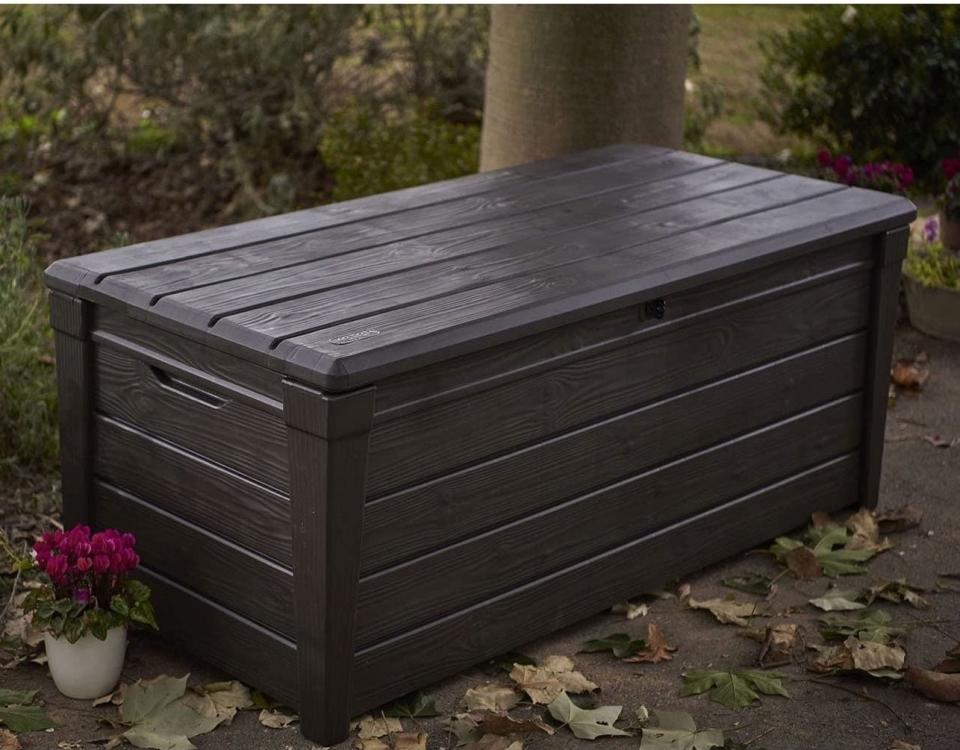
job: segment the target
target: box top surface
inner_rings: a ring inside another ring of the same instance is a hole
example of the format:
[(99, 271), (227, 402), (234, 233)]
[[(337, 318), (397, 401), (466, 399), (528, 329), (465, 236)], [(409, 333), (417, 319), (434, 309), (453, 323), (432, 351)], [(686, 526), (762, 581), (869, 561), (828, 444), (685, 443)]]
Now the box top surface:
[(102, 304), (124, 308), (132, 316), (242, 356), (329, 390), (348, 390), (406, 370), (754, 268), (803, 251), (904, 225), (915, 217), (915, 206), (900, 197), (655, 147), (620, 144), (535, 163), (59, 261), (46, 271), (50, 287)]

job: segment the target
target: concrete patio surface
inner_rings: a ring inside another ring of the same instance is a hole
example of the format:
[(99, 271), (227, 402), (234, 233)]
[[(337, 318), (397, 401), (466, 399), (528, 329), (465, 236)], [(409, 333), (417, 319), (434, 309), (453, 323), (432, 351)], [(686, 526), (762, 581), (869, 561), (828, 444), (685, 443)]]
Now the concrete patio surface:
[[(755, 666), (760, 644), (743, 637), (736, 626), (718, 624), (709, 613), (689, 610), (676, 599), (658, 599), (651, 602), (648, 615), (629, 622), (621, 615), (603, 614), (518, 649), (535, 658), (557, 653), (573, 657), (578, 669), (601, 687), (596, 703), (622, 705), (627, 724), (640, 706), (691, 712), (701, 728), (718, 727), (753, 750), (887, 750), (897, 739), (920, 746), (924, 750), (947, 750), (960, 747), (960, 706), (931, 702), (907, 686), (853, 677), (829, 678), (837, 687), (808, 681), (813, 675), (797, 667), (781, 668), (792, 678), (784, 683), (793, 698), (764, 697), (762, 702), (737, 713), (701, 697), (679, 698), (682, 671), (693, 669)], [(896, 356), (911, 357), (926, 350), (931, 375), (921, 394), (902, 393), (889, 413), (881, 495), (881, 510), (912, 502), (926, 513), (920, 527), (892, 537), (896, 547), (869, 562), (870, 575), (842, 579), (843, 588), (862, 589), (873, 577), (900, 578), (935, 589), (937, 573), (960, 573), (960, 446), (938, 449), (923, 439), (926, 434), (960, 438), (960, 345), (934, 340), (903, 326), (897, 333)], [(91, 708), (90, 703), (66, 700), (57, 693), (44, 667), (26, 665), (0, 674), (4, 688), (39, 688), (51, 714), (62, 726), (51, 732), (20, 735), (23, 748), (58, 748), (58, 743), (89, 742), (115, 733), (97, 720), (117, 715), (114, 707)], [(931, 591), (929, 611), (882, 603), (899, 625), (934, 620), (937, 624), (916, 626), (904, 639), (908, 664), (930, 668), (960, 639), (960, 593)], [(284, 750), (316, 747), (293, 729), (269, 729), (258, 724), (256, 711), (243, 711), (232, 724), (193, 739), (200, 749)], [(607, 654), (577, 654), (582, 641), (619, 631), (645, 637), (647, 622), (655, 622), (677, 649), (673, 661), (659, 664), (626, 664)], [(124, 679), (191, 672), (191, 685), (229, 677), (169, 649), (156, 639), (139, 637), (131, 644)], [(433, 719), (403, 721), (405, 729), (429, 732), (429, 749), (451, 748), (455, 742), (441, 726), (442, 718), (458, 711), (465, 690), (496, 678), (478, 668), (428, 688), (443, 716)], [(819, 612), (805, 603), (827, 589), (827, 579), (800, 582), (784, 577), (771, 609), (783, 614), (757, 623), (795, 622), (804, 624), (808, 641), (819, 642), (815, 624)], [(729, 593), (719, 582), (721, 578), (750, 570), (775, 575), (780, 569), (766, 554), (736, 556), (684, 580), (699, 600)], [(553, 735), (523, 734), (524, 747), (566, 750), (586, 745), (561, 728)], [(637, 737), (597, 739), (597, 746), (606, 750), (638, 748)], [(528, 715), (530, 709), (515, 709), (516, 716)], [(665, 588), (675, 589), (676, 582), (665, 582)]]

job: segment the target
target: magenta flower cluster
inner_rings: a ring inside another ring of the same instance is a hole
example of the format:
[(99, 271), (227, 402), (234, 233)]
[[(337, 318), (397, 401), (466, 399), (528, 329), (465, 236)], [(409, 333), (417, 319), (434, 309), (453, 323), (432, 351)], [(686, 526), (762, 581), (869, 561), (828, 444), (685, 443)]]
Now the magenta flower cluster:
[(133, 534), (110, 529), (91, 534), (89, 526), (79, 525), (68, 531), (45, 532), (33, 547), (38, 568), (49, 577), (55, 588), (58, 596), (66, 596), (84, 604), (94, 598), (103, 606), (107, 606), (113, 594), (117, 592), (127, 573), (139, 565), (140, 559), (135, 550), (136, 539)]
[(845, 154), (834, 156), (827, 148), (821, 148), (817, 155), (818, 166), (830, 177), (847, 185), (901, 193), (905, 192), (914, 183), (914, 174), (912, 168), (905, 164), (889, 161), (873, 162), (857, 165), (849, 155)]

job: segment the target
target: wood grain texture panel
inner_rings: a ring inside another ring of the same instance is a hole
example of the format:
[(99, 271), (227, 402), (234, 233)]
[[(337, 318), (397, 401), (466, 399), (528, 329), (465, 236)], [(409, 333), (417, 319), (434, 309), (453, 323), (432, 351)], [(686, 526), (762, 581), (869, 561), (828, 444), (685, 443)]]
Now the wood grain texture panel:
[(610, 607), (613, 603), (661, 586), (666, 582), (804, 524), (813, 510), (833, 512), (849, 505), (856, 496), (860, 458), (855, 454), (844, 456), (690, 518), (684, 519), (606, 552), (397, 637), (357, 653), (354, 712), (370, 709), (392, 698), (510, 650), (557, 629)]
[(284, 380), (284, 405), (290, 446), (292, 527), (293, 531), (295, 616), (300, 702), (311, 709), (302, 713), (301, 726), (305, 736), (329, 746), (345, 739), (349, 731), (357, 595), (359, 576), (367, 443), (376, 395), (373, 388), (332, 397), (297, 383)]
[(370, 497), (443, 473), (500, 452), (516, 448), (561, 431), (667, 395), (702, 382), (866, 327), (869, 274), (860, 273), (714, 317), (700, 324), (574, 362), (554, 370), (375, 425), (370, 440), (368, 491)]
[(879, 261), (874, 271), (870, 303), (870, 328), (868, 340), (866, 396), (868, 407), (864, 424), (863, 447), (863, 463), (860, 492), (861, 504), (873, 509), (878, 503), (886, 418), (888, 403), (889, 375), (893, 349), (894, 330), (899, 309), (898, 299), (900, 286), (901, 264), (907, 250), (910, 229), (904, 228), (887, 233), (880, 238)]
[[(721, 164), (714, 166), (690, 161), (681, 177), (660, 177), (677, 172), (677, 164), (658, 159), (632, 171), (633, 183), (642, 178), (642, 184), (614, 190), (605, 183), (600, 195), (591, 195), (587, 187), (565, 182), (566, 194), (570, 201), (566, 211), (525, 213), (476, 222), (345, 254), (346, 245), (342, 242), (330, 244), (336, 256), (199, 288), (165, 297), (157, 305), (157, 312), (190, 309), (208, 324), (230, 314), (225, 324), (242, 325), (249, 319), (261, 322), (274, 319), (294, 332), (318, 325), (309, 314), (314, 307), (322, 309), (330, 296), (325, 290), (347, 291), (343, 287), (377, 279), (385, 280), (419, 270), (427, 274), (432, 268), (437, 276), (447, 268), (473, 261), (489, 263), (488, 256), (495, 253), (505, 259), (518, 254), (541, 253), (563, 241), (576, 228), (650, 210), (676, 202), (776, 177), (776, 173)], [(548, 197), (537, 192), (524, 197), (545, 201)], [(391, 282), (399, 290), (405, 288), (400, 277)]]
[[(301, 264), (321, 258), (339, 256), (366, 248), (424, 235), (436, 230), (547, 206), (566, 198), (569, 192), (569, 176), (563, 173), (534, 182), (536, 190), (527, 182), (408, 208), (403, 211), (377, 215), (305, 234), (112, 276), (101, 283), (99, 291), (123, 298), (127, 303), (142, 306), (155, 304), (165, 295), (279, 268), (295, 269)], [(589, 193), (593, 184), (600, 190), (643, 180), (650, 155), (642, 155), (633, 160), (593, 166), (578, 173), (581, 193)], [(664, 163), (666, 174), (717, 164), (716, 160), (690, 155), (669, 153), (652, 159)]]
[(377, 384), (377, 419), (394, 418), (400, 411), (410, 411), (535, 373), (587, 355), (630, 343), (627, 337), (638, 338), (659, 335), (667, 330), (688, 324), (699, 315), (715, 315), (721, 305), (747, 304), (759, 294), (780, 294), (784, 285), (813, 284), (832, 275), (844, 275), (873, 263), (874, 238), (864, 238), (844, 245), (831, 247), (805, 257), (671, 295), (665, 320), (649, 319), (639, 306), (634, 306), (549, 331), (388, 379)]
[(50, 293), (51, 321), (54, 331), (58, 403), (58, 420), (60, 444), (60, 470), (62, 482), (63, 521), (68, 527), (88, 521), (93, 486), (92, 458), (93, 382), (93, 348), (88, 336), (92, 313), (90, 303), (54, 291)]
[[(191, 308), (208, 312), (208, 319), (332, 287), (406, 270), (421, 264), (482, 251), (513, 241), (528, 240), (627, 212), (644, 198), (654, 205), (672, 202), (686, 189), (696, 194), (716, 191), (777, 176), (768, 170), (729, 165), (703, 157), (670, 154), (657, 158), (614, 165), (593, 170), (580, 181), (557, 179), (539, 183), (537, 191), (522, 186), (509, 193), (477, 196), (456, 204), (456, 211), (446, 204), (430, 206), (381, 221), (372, 238), (352, 225), (312, 235), (266, 254), (244, 249), (191, 262), (192, 277), (180, 270), (181, 278), (159, 283), (156, 277), (167, 278), (179, 268), (171, 266), (144, 272), (139, 280), (160, 298), (157, 310)], [(565, 210), (538, 211), (563, 205)], [(216, 279), (201, 287), (207, 277)]]
[[(681, 231), (665, 239), (533, 276), (508, 280), (282, 341), (275, 353), (286, 360), (285, 369), (292, 375), (333, 390), (349, 388), (613, 310), (737, 275), (864, 235), (864, 224), (880, 222), (889, 205), (867, 191), (844, 191), (716, 224), (701, 230)], [(357, 338), (347, 345), (334, 343), (363, 330), (380, 332), (376, 335)]]
[(162, 638), (202, 660), (219, 668), (230, 678), (236, 678), (287, 705), (298, 706), (296, 648), (293, 642), (253, 622), (142, 565), (135, 575), (150, 586)]
[(294, 632), (293, 601), (293, 575), (291, 571), (171, 514), (113, 486), (101, 481), (96, 484), (94, 523), (100, 528), (120, 528), (135, 534), (138, 542), (137, 548), (144, 565), (247, 618), (291, 638)]
[(856, 396), (761, 430), (549, 508), (541, 512), (361, 580), (357, 619), (357, 644), (367, 646), (483, 600), (687, 516), (692, 515), (857, 447), (861, 431), (861, 398)]
[(236, 356), (215, 349), (130, 317), (123, 311), (104, 306), (94, 306), (94, 335), (105, 334), (124, 340), (162, 356), (181, 363), (185, 366), (262, 394), (278, 402), (282, 400), (281, 375), (277, 372)]
[(388, 193), (192, 233), (173, 238), (147, 242), (56, 262), (47, 271), (47, 284), (73, 292), (80, 286), (94, 285), (108, 275), (174, 262), (315, 231), (376, 216), (382, 216), (429, 204), (449, 201), (515, 184), (623, 161), (661, 154), (667, 149), (630, 144), (615, 145), (567, 155), (558, 158), (396, 191)]
[(866, 334), (860, 333), (734, 375), (560, 435), (368, 503), (364, 520), (363, 573), (368, 574), (476, 535), (688, 453), (694, 452), (863, 388)]
[(194, 397), (192, 390), (183, 390), (176, 380), (167, 381), (149, 365), (108, 346), (96, 345), (95, 350), (97, 390), (96, 404), (99, 411), (136, 427), (285, 493), (288, 486), (286, 433), (282, 419), (235, 399), (217, 389), (215, 383), (194, 379), (189, 384), (210, 395), (210, 399)]
[(287, 566), (292, 565), (290, 505), (286, 497), (273, 490), (114, 419), (100, 415), (96, 421), (96, 438), (95, 473), (115, 486), (127, 491), (174, 515)]

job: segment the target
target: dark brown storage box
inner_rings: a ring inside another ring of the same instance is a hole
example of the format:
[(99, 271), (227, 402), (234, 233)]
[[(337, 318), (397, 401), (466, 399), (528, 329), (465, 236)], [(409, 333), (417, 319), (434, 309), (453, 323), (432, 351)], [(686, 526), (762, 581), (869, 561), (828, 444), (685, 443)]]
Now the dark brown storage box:
[(616, 146), (525, 166), (57, 262), (48, 270), (60, 386), (65, 519), (136, 532), (165, 636), (301, 711), (304, 734), (327, 745), (344, 738), (349, 717), (796, 526), (812, 511), (876, 503), (899, 272), (914, 206), (893, 196), (651, 147)]

